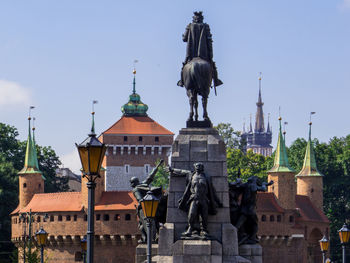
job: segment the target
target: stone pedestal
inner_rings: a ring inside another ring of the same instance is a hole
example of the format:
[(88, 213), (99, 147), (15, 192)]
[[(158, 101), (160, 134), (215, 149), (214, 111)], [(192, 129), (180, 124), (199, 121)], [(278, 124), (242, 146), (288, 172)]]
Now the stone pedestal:
[[(144, 263), (147, 259), (147, 244), (139, 244), (136, 248), (135, 263)], [(152, 244), (152, 255), (157, 255), (158, 253), (158, 244)]]
[(239, 254), (243, 257), (251, 261), (251, 263), (262, 263), (262, 248), (259, 244), (256, 244), (252, 245), (243, 245), (239, 246)]
[(184, 193), (186, 182), (186, 177), (170, 176), (168, 199), (168, 207), (166, 223), (160, 230), (158, 255), (152, 259), (157, 262), (188, 263), (234, 263), (238, 262), (243, 263), (251, 262), (239, 256), (237, 234), (236, 228), (230, 224), (228, 184), (226, 161), (226, 149), (225, 144), (215, 128), (185, 128), (180, 131), (173, 144), (171, 163), (172, 167), (179, 169), (193, 170), (193, 163), (200, 162), (204, 164), (204, 171), (206, 175), (211, 177), (214, 186), (218, 196), (224, 206), (218, 209), (217, 215), (209, 215), (208, 222), (208, 231), (213, 240), (181, 240), (181, 234), (186, 230), (187, 224), (187, 214), (178, 208), (178, 201)]

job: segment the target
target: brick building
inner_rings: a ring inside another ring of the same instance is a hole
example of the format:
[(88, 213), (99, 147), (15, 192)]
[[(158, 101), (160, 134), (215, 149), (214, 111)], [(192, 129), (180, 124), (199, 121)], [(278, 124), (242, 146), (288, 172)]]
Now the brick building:
[(272, 140), (272, 132), (268, 121), (267, 129), (265, 129), (264, 118), (263, 107), (264, 103), (262, 102), (261, 91), (261, 77), (259, 77), (259, 92), (257, 105), (257, 109), (255, 119), (255, 126), (253, 131), (251, 120), (250, 119), (250, 123), (248, 132), (245, 131), (245, 127), (243, 127), (243, 131), (241, 136), (243, 141), (245, 145), (244, 147), (245, 151), (251, 150), (256, 153), (266, 156), (272, 156), (272, 148), (271, 144)]
[(296, 175), (295, 171), (290, 168), (284, 140), (281, 129), (281, 117), (280, 124), (278, 141), (273, 168), (268, 173), (268, 181), (273, 180), (274, 184), (268, 188), (268, 192), (264, 193), (259, 193), (258, 197), (257, 210), (259, 225), (259, 234), (263, 251), (263, 256), (264, 262), (281, 262), (285, 263), (300, 262), (304, 263), (308, 262), (322, 262), (322, 257), (318, 241), (325, 235), (328, 235), (329, 227), (329, 221), (323, 211), (323, 176), (318, 172), (312, 145), (311, 136), (311, 122), (310, 124), (308, 141), (302, 170)]
[[(131, 191), (122, 191), (129, 190), (129, 180), (131, 176), (138, 176), (142, 179), (155, 165), (155, 161), (161, 158), (167, 161), (173, 138), (172, 133), (147, 116), (147, 106), (141, 102), (140, 97), (135, 91), (135, 75), (133, 92), (128, 103), (122, 107), (123, 115), (121, 119), (100, 135), (100, 140), (107, 144), (108, 148), (103, 164), (105, 168), (101, 170), (101, 177), (96, 181), (95, 200), (95, 250), (94, 257), (96, 262), (113, 262), (134, 263), (135, 251), (139, 238), (138, 224), (135, 207), (137, 203)], [(44, 193), (44, 179), (39, 169), (35, 147), (29, 126), (29, 130), (24, 168), (19, 173), (19, 206), (11, 213), (12, 227), (12, 240), (19, 249), (19, 262), (21, 262), (23, 236), (34, 236), (34, 233), (42, 227), (49, 233), (48, 245), (45, 249), (45, 256), (49, 262), (71, 262), (82, 261), (81, 246), (80, 242), (86, 233), (87, 229), (87, 213), (88, 193), (86, 185), (88, 179), (84, 178), (81, 181), (81, 192)], [(32, 224), (19, 216), (26, 213), (32, 213)]]
[(147, 115), (148, 106), (142, 102), (140, 96), (136, 93), (135, 72), (134, 70), (133, 91), (129, 98), (129, 102), (122, 106), (123, 117), (100, 135), (99, 139), (108, 146), (106, 153), (106, 157), (103, 164), (106, 169), (106, 183), (105, 187), (107, 191), (115, 190), (122, 191), (131, 190), (129, 182), (131, 177), (136, 176), (142, 181), (155, 166), (156, 161), (163, 158), (167, 165), (170, 153), (174, 134), (156, 122)]

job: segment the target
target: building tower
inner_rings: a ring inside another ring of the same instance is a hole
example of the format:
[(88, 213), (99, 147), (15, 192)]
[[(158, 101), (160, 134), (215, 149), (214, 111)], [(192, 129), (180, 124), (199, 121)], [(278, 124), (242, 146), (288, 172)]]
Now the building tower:
[(35, 144), (32, 138), (31, 131), (31, 124), (30, 126), (31, 116), (28, 119), (29, 124), (28, 133), (28, 138), (26, 148), (25, 163), (23, 169), (18, 173), (19, 177), (19, 209), (26, 207), (32, 198), (36, 193), (44, 193), (44, 178), (39, 168), (36, 149)]
[(257, 105), (257, 109), (255, 119), (255, 126), (253, 131), (251, 121), (250, 119), (250, 127), (248, 132), (242, 132), (242, 140), (246, 142), (246, 150), (251, 150), (256, 153), (266, 156), (271, 156), (272, 152), (272, 146), (270, 145), (272, 141), (272, 132), (270, 127), (269, 120), (268, 121), (267, 130), (265, 130), (264, 119), (263, 107), (264, 103), (262, 102), (261, 89), (261, 75), (259, 78), (259, 92)]
[(293, 169), (289, 165), (287, 153), (284, 139), (283, 139), (281, 122), (282, 118), (279, 116), (279, 130), (278, 141), (276, 150), (275, 154), (274, 165), (268, 172), (268, 181), (273, 180), (274, 184), (268, 188), (268, 192), (274, 193), (281, 207), (285, 209), (295, 209), (295, 198), (296, 192), (295, 177), (295, 173)]
[(309, 197), (314, 205), (322, 211), (323, 211), (323, 175), (317, 170), (317, 166), (313, 147), (311, 137), (311, 131), (312, 121), (309, 124), (309, 136), (305, 154), (303, 166), (300, 172), (296, 175), (297, 181), (297, 195), (305, 195)]
[(170, 153), (174, 134), (156, 122), (147, 115), (148, 106), (141, 101), (140, 95), (136, 93), (136, 70), (134, 70), (133, 85), (132, 93), (129, 97), (129, 102), (122, 106), (122, 117), (108, 129), (102, 133), (99, 139), (107, 145), (106, 156), (102, 165), (106, 168), (105, 185), (106, 191), (127, 191), (131, 190), (129, 179), (134, 176), (138, 177), (140, 181), (144, 180), (154, 167), (157, 160), (164, 159), (166, 165), (168, 162), (168, 157)]

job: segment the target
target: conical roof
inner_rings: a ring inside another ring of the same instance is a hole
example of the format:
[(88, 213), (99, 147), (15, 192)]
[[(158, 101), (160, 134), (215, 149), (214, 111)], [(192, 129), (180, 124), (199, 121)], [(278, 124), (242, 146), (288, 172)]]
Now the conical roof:
[(26, 174), (41, 173), (41, 170), (40, 172), (39, 168), (36, 149), (35, 144), (33, 140), (31, 135), (31, 131), (30, 122), (31, 118), (29, 116), (28, 121), (29, 121), (28, 136), (26, 148), (25, 163), (23, 169), (17, 174)]
[(294, 171), (289, 165), (288, 158), (286, 150), (285, 142), (282, 135), (282, 129), (281, 122), (282, 118), (280, 116), (279, 121), (279, 133), (276, 151), (275, 152), (274, 166), (268, 171), (269, 173), (278, 172), (294, 172)]
[(323, 176), (317, 169), (317, 167), (315, 155), (312, 143), (311, 136), (311, 128), (312, 124), (310, 121), (309, 126), (309, 136), (305, 154), (303, 166), (301, 170), (296, 176)]

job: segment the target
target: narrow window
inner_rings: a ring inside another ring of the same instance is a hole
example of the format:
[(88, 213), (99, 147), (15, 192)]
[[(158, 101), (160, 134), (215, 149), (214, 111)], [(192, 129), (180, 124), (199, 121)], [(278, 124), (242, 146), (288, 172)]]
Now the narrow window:
[(97, 214), (96, 217), (96, 221), (99, 221), (101, 219), (101, 215), (99, 214)]
[(281, 215), (277, 215), (277, 222), (281, 222)]
[(126, 136), (124, 136), (124, 142), (127, 142), (128, 141), (128, 137)]
[(77, 221), (77, 215), (74, 215), (74, 216), (73, 220), (76, 221)]
[(109, 215), (108, 214), (104, 214), (103, 217), (104, 222), (105, 221), (109, 221)]
[(87, 215), (84, 215), (84, 221), (87, 221)]
[(54, 216), (52, 215), (50, 215), (50, 222), (53, 222), (54, 220)]
[(274, 215), (271, 215), (270, 218), (270, 222), (274, 222), (275, 220)]
[(128, 174), (129, 172), (129, 168), (130, 166), (129, 165), (125, 165), (125, 173)]
[(267, 221), (266, 220), (266, 215), (262, 215), (261, 220), (263, 222)]
[(41, 188), (41, 184), (39, 182), (38, 187), (40, 190)]
[(139, 136), (139, 142), (142, 142), (143, 139), (142, 136)]
[(132, 220), (131, 219), (131, 215), (130, 214), (126, 214), (125, 216), (125, 220), (128, 221)]
[(290, 216), (289, 219), (290, 224), (291, 223), (294, 222), (294, 216)]
[(62, 215), (59, 215), (58, 217), (58, 221), (62, 221)]
[(37, 216), (37, 222), (40, 222), (41, 220), (40, 216)]
[(71, 221), (71, 216), (69, 215), (66, 216), (66, 221)]
[(118, 221), (120, 219), (120, 215), (119, 214), (115, 214), (114, 217), (114, 221)]
[(23, 183), (23, 188), (26, 188), (27, 186), (27, 184), (25, 183)]
[(157, 135), (155, 138), (155, 142), (159, 142), (159, 137)]

